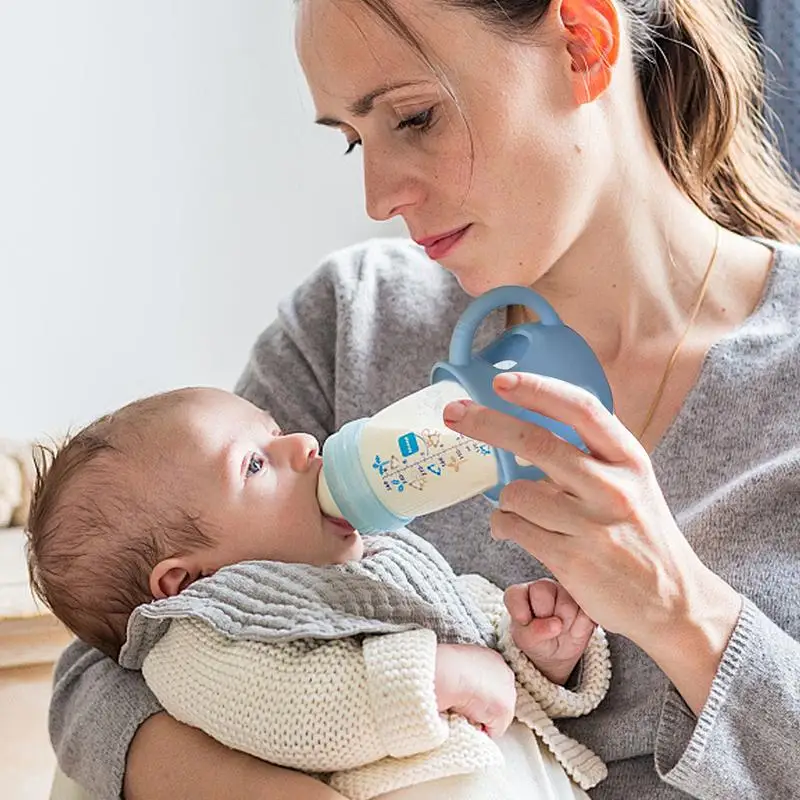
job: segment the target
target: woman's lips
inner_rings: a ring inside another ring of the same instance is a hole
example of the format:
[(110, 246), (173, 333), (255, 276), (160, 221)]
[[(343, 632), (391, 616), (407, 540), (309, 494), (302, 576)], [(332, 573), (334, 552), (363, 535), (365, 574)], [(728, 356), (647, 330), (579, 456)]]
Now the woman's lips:
[(455, 248), (469, 229), (470, 224), (462, 228), (439, 237), (434, 237), (418, 241), (417, 243), (424, 247), (426, 253), (431, 260), (439, 260), (443, 258)]

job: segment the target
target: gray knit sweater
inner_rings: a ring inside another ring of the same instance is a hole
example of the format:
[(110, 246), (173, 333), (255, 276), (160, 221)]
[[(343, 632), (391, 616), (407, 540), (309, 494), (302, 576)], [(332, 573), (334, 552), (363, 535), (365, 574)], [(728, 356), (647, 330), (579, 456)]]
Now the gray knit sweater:
[[(595, 750), (609, 766), (609, 778), (591, 793), (597, 800), (659, 800), (669, 798), (786, 798), (800, 795), (800, 405), (800, 249), (779, 247), (764, 298), (750, 319), (713, 348), (685, 405), (653, 455), (655, 469), (674, 515), (700, 558), (745, 596), (744, 608), (698, 721), (649, 658), (625, 638), (610, 636), (614, 677), (606, 701), (588, 717), (563, 722), (565, 732)], [(450, 333), (469, 300), (453, 278), (406, 241), (376, 240), (335, 254), (280, 307), (279, 319), (259, 337), (237, 391), (272, 413), (283, 428), (309, 431), (322, 439), (350, 419), (371, 415), (395, 399), (426, 385), (431, 365), (447, 353)], [(62, 768), (101, 799), (119, 797), (127, 749), (138, 724), (160, 709), (137, 672), (129, 672), (78, 642), (59, 661), (51, 713), (51, 734)], [(500, 586), (541, 576), (542, 568), (513, 544), (493, 542), (488, 534), (488, 504), (480, 498), (419, 520), (411, 527), (438, 547), (457, 572), (478, 572)], [(484, 325), (483, 342), (499, 332), (504, 321), (499, 313)]]

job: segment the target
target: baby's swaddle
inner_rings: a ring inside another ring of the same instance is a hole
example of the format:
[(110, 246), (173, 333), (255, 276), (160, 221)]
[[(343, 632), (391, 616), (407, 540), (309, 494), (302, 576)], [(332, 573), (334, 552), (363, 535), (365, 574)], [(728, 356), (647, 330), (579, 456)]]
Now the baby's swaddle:
[[(505, 628), (482, 609), (479, 597), (470, 591), (464, 577), (459, 579), (436, 549), (405, 528), (390, 535), (364, 537), (365, 549), (362, 561), (324, 567), (267, 561), (252, 561), (224, 567), (210, 577), (199, 580), (178, 595), (138, 607), (129, 620), (127, 640), (119, 656), (122, 667), (139, 670), (148, 654), (176, 620), (198, 620), (229, 640), (275, 644), (306, 639), (328, 640), (396, 633), (417, 629), (433, 630), (439, 643), (476, 644), (500, 649), (521, 677), (520, 663), (525, 661), (524, 670), (545, 681), (513, 645)], [(581, 787), (590, 788), (606, 776), (605, 766), (590, 750), (560, 733), (531, 690), (531, 682), (518, 683), (517, 717), (530, 727)], [(591, 648), (594, 664), (608, 656), (604, 637), (600, 631)], [(595, 706), (608, 684), (600, 692), (592, 691)], [(570, 693), (558, 686), (553, 696)]]

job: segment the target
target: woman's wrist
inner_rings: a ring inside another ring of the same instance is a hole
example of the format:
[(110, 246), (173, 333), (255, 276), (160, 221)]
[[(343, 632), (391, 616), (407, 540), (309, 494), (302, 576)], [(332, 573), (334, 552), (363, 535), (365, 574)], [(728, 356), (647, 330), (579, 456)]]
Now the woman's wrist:
[(742, 599), (738, 592), (713, 572), (703, 566), (703, 574), (686, 597), (679, 611), (664, 625), (651, 628), (647, 641), (636, 642), (655, 662), (670, 680), (695, 715), (699, 716), (710, 692), (711, 686), (740, 615)]

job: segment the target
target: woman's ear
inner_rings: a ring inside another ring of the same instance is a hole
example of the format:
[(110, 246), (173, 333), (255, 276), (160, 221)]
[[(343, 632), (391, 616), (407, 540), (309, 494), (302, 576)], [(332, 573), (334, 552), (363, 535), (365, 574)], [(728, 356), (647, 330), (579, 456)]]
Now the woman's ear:
[(151, 571), (149, 582), (150, 590), (155, 599), (162, 599), (177, 595), (201, 576), (200, 570), (189, 563), (187, 559), (179, 557), (162, 560)]
[(599, 97), (610, 85), (613, 70), (618, 60), (620, 39), (620, 26), (618, 12), (613, 0), (562, 0), (560, 7), (560, 16), (567, 41), (567, 49), (572, 61), (573, 91), (576, 101), (580, 104), (590, 103)]

